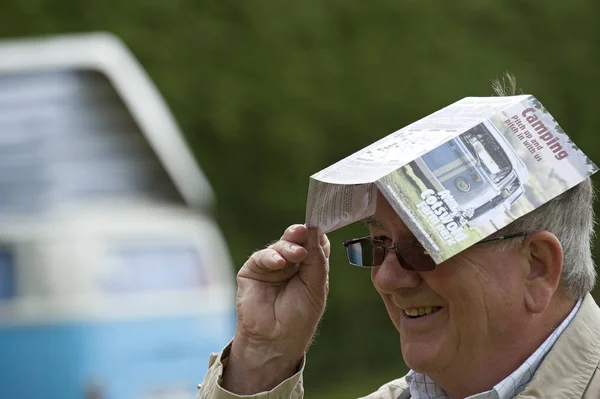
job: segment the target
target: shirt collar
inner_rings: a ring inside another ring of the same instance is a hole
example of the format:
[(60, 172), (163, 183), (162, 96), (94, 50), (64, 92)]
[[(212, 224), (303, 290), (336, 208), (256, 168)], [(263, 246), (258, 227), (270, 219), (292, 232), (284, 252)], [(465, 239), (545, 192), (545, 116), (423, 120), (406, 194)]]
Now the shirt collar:
[[(525, 386), (532, 378), (535, 372), (545, 357), (559, 337), (576, 315), (582, 303), (582, 299), (580, 298), (570, 313), (563, 321), (542, 344), (523, 364), (507, 377), (494, 386), (492, 390), (473, 395), (465, 399), (507, 399), (512, 398), (522, 391)], [(406, 381), (409, 385), (410, 394), (413, 399), (450, 399), (443, 389), (436, 384), (433, 380), (426, 375), (412, 370), (411, 369), (405, 377)]]

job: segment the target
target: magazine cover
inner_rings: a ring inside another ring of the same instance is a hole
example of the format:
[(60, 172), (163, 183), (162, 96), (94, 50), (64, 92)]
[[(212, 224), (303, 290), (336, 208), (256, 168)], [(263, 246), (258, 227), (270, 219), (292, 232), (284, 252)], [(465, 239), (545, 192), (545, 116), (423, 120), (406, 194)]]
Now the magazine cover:
[(375, 198), (379, 190), (437, 263), (444, 261), (579, 183), (598, 169), (569, 138), (538, 100), (534, 96), (523, 95), (510, 97), (466, 98), (392, 134), (311, 177), (307, 208), (307, 224), (318, 227), (321, 232), (327, 232), (373, 215)]

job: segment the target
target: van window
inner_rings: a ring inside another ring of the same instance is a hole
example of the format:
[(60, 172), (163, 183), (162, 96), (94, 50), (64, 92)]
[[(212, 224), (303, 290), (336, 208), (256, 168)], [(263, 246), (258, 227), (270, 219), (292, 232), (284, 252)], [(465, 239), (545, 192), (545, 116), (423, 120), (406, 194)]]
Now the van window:
[(12, 253), (5, 249), (0, 249), (0, 300), (5, 299), (9, 299), (15, 296), (16, 286), (14, 257)]
[(184, 290), (197, 289), (207, 284), (200, 257), (196, 247), (184, 245), (143, 245), (125, 245), (112, 249), (108, 254), (109, 270), (102, 283), (103, 289), (108, 292), (118, 294), (148, 292), (168, 290)]
[(512, 169), (512, 163), (499, 143), (484, 125), (480, 124), (462, 135), (461, 138), (471, 153), (477, 160), (481, 167), (485, 170), (487, 174), (495, 183), (499, 183), (511, 173)]
[(0, 214), (40, 212), (50, 208), (94, 197), (101, 197), (149, 195), (155, 198), (181, 203), (183, 200), (116, 91), (105, 76), (97, 72), (68, 70), (30, 73), (17, 73), (0, 76), (0, 186)]

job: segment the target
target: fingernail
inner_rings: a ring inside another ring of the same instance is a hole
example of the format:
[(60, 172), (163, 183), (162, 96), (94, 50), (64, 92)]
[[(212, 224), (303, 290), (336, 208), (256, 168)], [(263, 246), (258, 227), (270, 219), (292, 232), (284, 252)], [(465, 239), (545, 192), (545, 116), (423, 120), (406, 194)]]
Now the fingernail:
[(296, 230), (297, 226), (298, 225), (294, 225), (290, 227), (290, 232), (294, 232)]
[(284, 260), (283, 259), (280, 255), (276, 254), (275, 255), (274, 253), (273, 258), (275, 261), (275, 262), (279, 262), (280, 260)]
[(292, 244), (290, 245), (290, 249), (293, 253), (294, 252), (300, 248), (298, 245)]

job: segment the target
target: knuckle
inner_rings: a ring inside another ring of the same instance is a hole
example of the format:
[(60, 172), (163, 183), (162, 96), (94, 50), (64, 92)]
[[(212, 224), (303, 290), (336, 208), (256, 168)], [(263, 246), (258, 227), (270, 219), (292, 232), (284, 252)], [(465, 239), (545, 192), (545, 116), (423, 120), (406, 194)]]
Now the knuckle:
[(270, 245), (267, 249), (271, 250), (272, 251), (278, 251), (276, 252), (282, 251), (285, 247), (286, 249), (286, 245), (289, 245), (289, 242), (285, 240), (279, 240)]
[(261, 263), (264, 258), (272, 249), (266, 248), (267, 249), (263, 249), (255, 251), (249, 258), (245, 263), (244, 266), (248, 266), (252, 264), (256, 264), (257, 265)]
[(294, 236), (305, 227), (301, 224), (291, 224), (284, 232), (283, 237), (289, 237), (293, 235)]
[(265, 249), (261, 249), (252, 253), (252, 254), (249, 258), (247, 262), (254, 261), (255, 261), (262, 256), (261, 255)]

